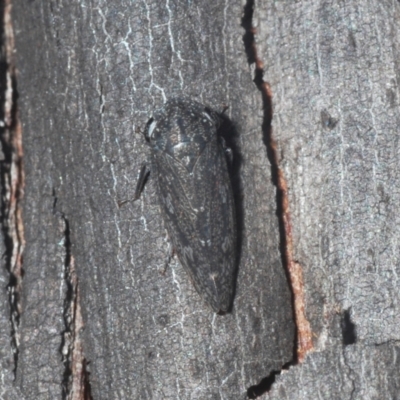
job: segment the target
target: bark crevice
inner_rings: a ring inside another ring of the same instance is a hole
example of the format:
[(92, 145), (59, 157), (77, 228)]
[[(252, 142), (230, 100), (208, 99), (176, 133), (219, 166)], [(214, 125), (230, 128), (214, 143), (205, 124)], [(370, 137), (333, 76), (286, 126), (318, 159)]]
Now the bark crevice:
[(0, 33), (3, 53), (0, 68), (1, 105), (0, 110), (0, 137), (1, 149), (0, 170), (1, 192), (1, 205), (0, 203), (2, 229), (5, 251), (3, 258), (5, 267), (9, 273), (9, 281), (7, 286), (10, 312), (10, 338), (13, 351), (14, 361), (13, 371), (15, 376), (18, 364), (19, 348), (19, 326), (22, 307), (21, 302), (21, 288), (23, 276), (22, 259), (22, 254), (24, 246), (24, 236), (22, 218), (21, 201), (23, 196), (24, 180), (22, 140), (22, 133), (18, 113), (17, 101), (18, 97), (16, 73), (13, 59), (14, 39), (11, 18), (11, 3), (7, 1), (1, 6), (0, 13), (3, 18), (3, 22)]

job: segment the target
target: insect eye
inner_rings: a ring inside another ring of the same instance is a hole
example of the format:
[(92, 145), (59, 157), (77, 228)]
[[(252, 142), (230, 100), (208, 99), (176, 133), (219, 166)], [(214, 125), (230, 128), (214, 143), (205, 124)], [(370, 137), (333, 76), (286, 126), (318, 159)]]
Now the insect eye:
[(205, 107), (204, 110), (205, 111), (204, 114), (210, 121), (213, 121), (213, 116), (212, 118), (213, 113), (211, 109), (209, 107)]
[(204, 110), (203, 115), (213, 124), (217, 124), (218, 126), (218, 118), (216, 116), (215, 112), (212, 111), (209, 107), (205, 107)]
[(153, 132), (157, 124), (155, 120), (152, 118), (151, 117), (147, 123), (144, 136), (145, 136), (146, 141), (149, 142), (152, 137)]
[(219, 115), (215, 112), (210, 109), (209, 107), (205, 107), (203, 113), (202, 113), (204, 117), (208, 120), (218, 129), (221, 123), (221, 119)]

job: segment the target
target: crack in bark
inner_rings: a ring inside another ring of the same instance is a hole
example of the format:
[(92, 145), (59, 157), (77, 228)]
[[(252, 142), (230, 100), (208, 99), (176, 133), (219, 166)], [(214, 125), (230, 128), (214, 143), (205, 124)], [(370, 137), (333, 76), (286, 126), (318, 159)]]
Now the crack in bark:
[(17, 99), (18, 98), (16, 76), (13, 54), (14, 48), (14, 38), (11, 20), (11, 7), (10, 0), (3, 2), (0, 10), (3, 20), (1, 35), (2, 47), (2, 53), (0, 69), (1, 100), (0, 121), (0, 141), (3, 154), (0, 162), (1, 198), (1, 220), (5, 252), (3, 256), (5, 260), (5, 266), (10, 275), (8, 286), (10, 313), (10, 336), (11, 344), (14, 354), (14, 362), (13, 371), (15, 375), (18, 365), (19, 345), (19, 325), (22, 306), (20, 297), (23, 274), (22, 261), (22, 255), (24, 247), (24, 233), (22, 219), (21, 200), (23, 196), (24, 180), (22, 138), (22, 132), (18, 114)]
[(53, 213), (61, 219), (64, 225), (64, 245), (65, 249), (64, 278), (67, 289), (64, 301), (63, 317), (64, 321), (65, 329), (62, 333), (62, 342), (60, 347), (60, 351), (65, 368), (62, 383), (62, 399), (67, 400), (91, 400), (92, 398), (86, 359), (84, 358), (83, 345), (80, 333), (83, 328), (83, 321), (81, 313), (78, 280), (75, 267), (75, 261), (71, 251), (70, 228), (69, 221), (65, 214), (57, 210), (57, 197), (53, 188)]
[(67, 290), (65, 295), (64, 302), (63, 317), (65, 328), (64, 332), (62, 334), (62, 341), (60, 349), (65, 369), (64, 371), (62, 385), (62, 399), (68, 399), (71, 390), (72, 368), (72, 356), (74, 341), (74, 330), (77, 302), (76, 304), (77, 282), (76, 276), (73, 272), (71, 262), (72, 262), (71, 251), (70, 231), (69, 222), (63, 213), (57, 211), (57, 198), (55, 195), (55, 190), (53, 189), (54, 204), (53, 205), (53, 213), (59, 216), (64, 225), (64, 245), (65, 251), (64, 274), (64, 279)]
[(247, 391), (247, 395), (249, 399), (255, 399), (265, 393), (269, 391), (271, 388), (276, 379), (276, 376), (281, 374), (282, 371), (287, 370), (293, 365), (293, 362), (288, 362), (282, 366), (282, 369), (278, 371), (273, 371), (266, 377), (261, 380), (259, 384), (251, 386)]
[(243, 39), (249, 65), (255, 64), (255, 70), (253, 82), (261, 93), (264, 109), (264, 117), (262, 126), (263, 140), (271, 166), (271, 173), (273, 182), (277, 190), (277, 213), (279, 221), (280, 249), (283, 263), (291, 290), (296, 331), (296, 336), (294, 346), (293, 359), (281, 367), (282, 371), (273, 371), (257, 385), (248, 388), (248, 397), (256, 398), (270, 389), (277, 375), (291, 366), (303, 361), (306, 355), (313, 349), (311, 328), (305, 314), (304, 285), (301, 265), (293, 259), (292, 227), (290, 215), (287, 183), (283, 171), (279, 165), (278, 146), (272, 135), (271, 123), (273, 115), (271, 87), (264, 79), (264, 65), (258, 55), (255, 38), (256, 32), (253, 26), (253, 17), (255, 5), (254, 0), (248, 0), (244, 8), (242, 26), (246, 30)]

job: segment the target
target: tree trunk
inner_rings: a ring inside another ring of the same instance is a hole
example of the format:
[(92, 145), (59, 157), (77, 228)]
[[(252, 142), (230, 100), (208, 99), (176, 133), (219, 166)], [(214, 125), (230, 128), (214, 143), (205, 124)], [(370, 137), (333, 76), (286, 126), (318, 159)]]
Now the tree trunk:
[[(0, 321), (2, 389), (3, 399), (231, 399), (262, 398), (291, 399), (398, 398), (400, 386), (398, 353), (399, 293), (399, 221), (395, 207), (400, 203), (398, 170), (400, 158), (398, 64), (400, 3), (392, 1), (224, 2), (51, 1), (3, 3), (1, 91), (2, 95), (2, 239), (3, 258)], [(165, 268), (170, 246), (160, 211), (154, 176), (150, 176), (140, 199), (120, 206), (121, 201), (133, 198), (140, 165), (149, 159), (149, 150), (141, 134), (152, 112), (171, 97), (185, 95), (203, 103), (220, 113), (227, 106), (219, 132), (233, 150), (232, 180), (235, 194), (239, 239), (236, 290), (232, 311), (218, 316), (203, 302), (175, 255)]]

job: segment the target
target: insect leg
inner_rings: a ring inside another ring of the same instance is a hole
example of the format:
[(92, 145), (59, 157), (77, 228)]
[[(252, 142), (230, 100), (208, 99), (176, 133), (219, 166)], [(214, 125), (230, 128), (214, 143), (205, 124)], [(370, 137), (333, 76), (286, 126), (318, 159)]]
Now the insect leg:
[(224, 152), (229, 161), (229, 165), (232, 165), (233, 161), (233, 153), (231, 148), (227, 147), (225, 139), (222, 137), (221, 136), (221, 141)]
[(162, 272), (162, 275), (165, 275), (167, 269), (171, 261), (175, 254), (175, 250), (171, 242), (169, 240), (168, 254), (165, 261), (164, 268)]
[(137, 200), (140, 196), (148, 177), (150, 173), (150, 171), (145, 163), (142, 163), (139, 175), (138, 181), (136, 187), (134, 196), (133, 201)]
[(135, 191), (134, 198), (131, 200), (126, 200), (118, 201), (118, 207), (120, 207), (130, 201), (136, 201), (140, 196), (148, 177), (150, 173), (150, 171), (147, 167), (145, 163), (142, 163)]

